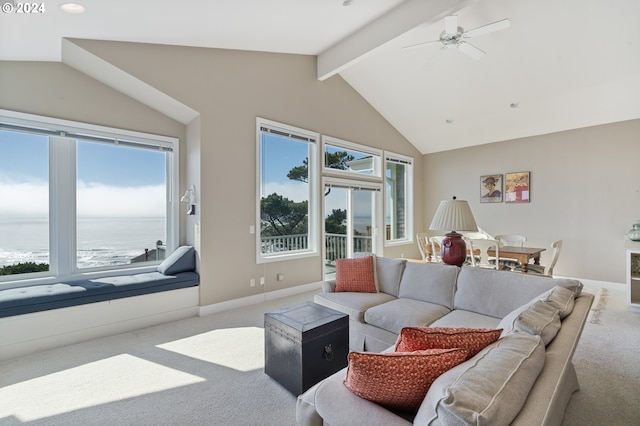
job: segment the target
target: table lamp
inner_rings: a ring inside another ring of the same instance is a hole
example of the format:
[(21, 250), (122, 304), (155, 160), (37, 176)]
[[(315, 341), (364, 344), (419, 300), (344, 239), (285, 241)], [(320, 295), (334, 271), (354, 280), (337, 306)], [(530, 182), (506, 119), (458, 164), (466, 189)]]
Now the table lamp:
[(447, 264), (459, 266), (462, 266), (467, 256), (466, 244), (461, 235), (457, 231), (478, 231), (478, 228), (467, 201), (459, 200), (454, 196), (451, 200), (443, 200), (439, 205), (429, 228), (430, 230), (449, 231), (443, 240), (440, 249), (442, 261)]

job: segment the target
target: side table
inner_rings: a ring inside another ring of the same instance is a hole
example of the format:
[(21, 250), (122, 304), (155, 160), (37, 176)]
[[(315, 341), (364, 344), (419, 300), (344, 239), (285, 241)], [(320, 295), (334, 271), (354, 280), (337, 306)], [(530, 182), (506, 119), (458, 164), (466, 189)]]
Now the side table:
[(348, 315), (312, 302), (306, 302), (264, 314), (265, 341), (265, 372), (293, 394), (299, 395), (323, 379), (347, 366), (347, 359), (349, 348)]

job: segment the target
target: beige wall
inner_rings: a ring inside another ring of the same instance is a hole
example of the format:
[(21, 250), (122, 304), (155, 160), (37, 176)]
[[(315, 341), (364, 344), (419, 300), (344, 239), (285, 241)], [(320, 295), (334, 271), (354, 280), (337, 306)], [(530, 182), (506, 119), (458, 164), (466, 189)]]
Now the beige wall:
[[(416, 181), (415, 230), (422, 226), (422, 156), (387, 122), (347, 84), (338, 75), (324, 82), (317, 81), (315, 57), (311, 56), (96, 41), (74, 40), (76, 44), (198, 112), (199, 117), (186, 125), (186, 147), (182, 157), (181, 190), (192, 184), (197, 185), (198, 215), (187, 218), (180, 238), (199, 247), (201, 280), (201, 304), (206, 305), (322, 280), (322, 260), (320, 256), (292, 261), (256, 264), (255, 235), (249, 234), (249, 225), (255, 225), (256, 161), (255, 119), (260, 117), (315, 131), (320, 133), (414, 157)], [(116, 125), (120, 118), (109, 116), (128, 110), (129, 100), (119, 106), (112, 104), (101, 118), (91, 116), (91, 123)], [(37, 108), (37, 93), (27, 92), (26, 103), (19, 110), (55, 116), (55, 108)], [(414, 243), (385, 249), (385, 256), (418, 256), (417, 247)], [(135, 107), (129, 118), (147, 131), (153, 132), (156, 123), (144, 116), (137, 117)], [(88, 96), (83, 105), (69, 111), (70, 118), (82, 120), (78, 115), (83, 108), (92, 110), (96, 98)], [(66, 68), (64, 76), (50, 79), (48, 84), (56, 85), (56, 79), (72, 80), (77, 72)], [(257, 283), (262, 275), (266, 278), (266, 286), (249, 287), (249, 279), (254, 278)], [(2, 107), (12, 110), (13, 97), (26, 96), (18, 91)], [(47, 65), (37, 64), (43, 70), (33, 78), (43, 78)], [(286, 275), (283, 281), (275, 281), (278, 273)], [(7, 74), (19, 73), (21, 69), (10, 69)], [(75, 91), (71, 84), (66, 90)]]
[[(625, 235), (636, 219), (640, 219), (640, 120), (629, 121), (455, 150), (424, 156), (424, 181), (426, 186), (424, 228), (428, 227), (439, 201), (455, 195), (468, 201), (479, 225), (491, 234), (523, 234), (528, 237), (527, 245), (535, 247), (549, 247), (552, 241), (559, 239), (565, 241), (554, 273), (558, 275), (621, 283), (625, 282)], [(479, 203), (480, 175), (531, 171), (531, 202), (522, 204)], [(551, 252), (550, 248), (542, 255), (542, 264), (548, 262)]]

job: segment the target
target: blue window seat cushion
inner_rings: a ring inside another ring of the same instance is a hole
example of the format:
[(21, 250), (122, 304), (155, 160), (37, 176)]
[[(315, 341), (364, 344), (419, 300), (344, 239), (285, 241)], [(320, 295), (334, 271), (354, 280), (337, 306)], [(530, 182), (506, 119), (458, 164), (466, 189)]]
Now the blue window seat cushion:
[(176, 252), (180, 251), (180, 256), (170, 256), (171, 261), (163, 264), (165, 273), (157, 271), (130, 275), (104, 277), (95, 279), (81, 279), (50, 284), (25, 286), (21, 284), (16, 284), (12, 286), (0, 286), (0, 318), (5, 317), (102, 301), (191, 287), (199, 285), (199, 276), (195, 271), (194, 251), (191, 246), (185, 249), (181, 247)]

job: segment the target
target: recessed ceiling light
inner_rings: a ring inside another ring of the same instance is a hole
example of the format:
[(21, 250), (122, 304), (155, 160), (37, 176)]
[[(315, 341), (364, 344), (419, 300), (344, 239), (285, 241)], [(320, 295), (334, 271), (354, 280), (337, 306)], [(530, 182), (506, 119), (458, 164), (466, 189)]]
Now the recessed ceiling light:
[(85, 12), (85, 8), (83, 5), (75, 3), (64, 3), (60, 5), (60, 8), (64, 11), (68, 13), (76, 14), (80, 14)]
[(514, 109), (517, 108), (518, 108), (519, 104), (519, 102), (513, 102), (510, 104), (510, 108)]
[(447, 124), (452, 124), (453, 122), (453, 120), (451, 119), (446, 119), (445, 122)]
[(353, 2), (353, 0), (344, 0), (343, 2), (343, 6), (348, 6), (352, 4)]

